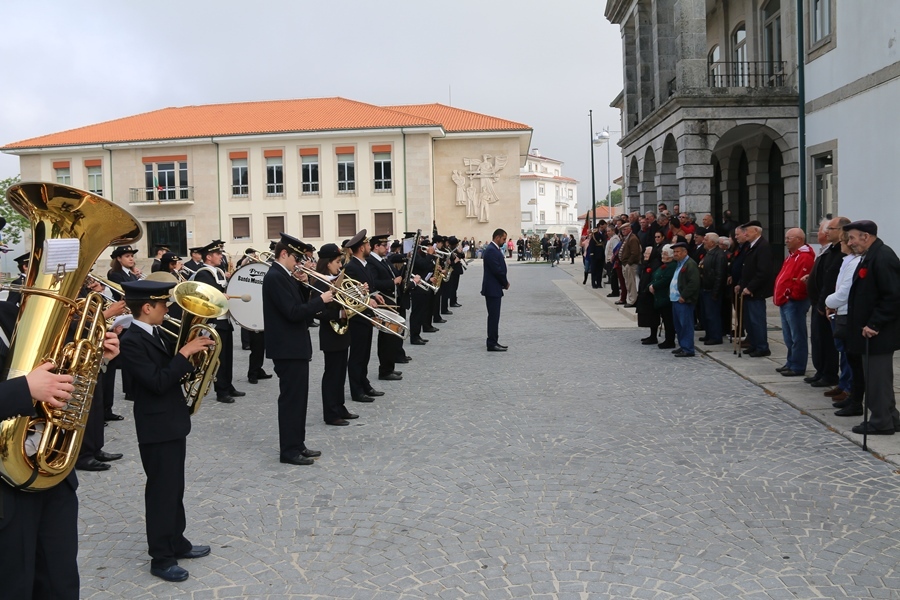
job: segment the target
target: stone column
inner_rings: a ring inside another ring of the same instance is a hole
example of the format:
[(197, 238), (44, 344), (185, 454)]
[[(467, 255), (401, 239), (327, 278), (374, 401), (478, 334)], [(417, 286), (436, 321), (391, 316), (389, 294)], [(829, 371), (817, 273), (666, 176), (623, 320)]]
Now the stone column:
[(650, 211), (656, 212), (656, 207), (660, 202), (664, 202), (670, 209), (674, 204), (679, 203), (679, 184), (675, 173), (658, 173), (655, 180), (656, 186), (656, 197), (654, 202), (643, 207), (643, 212)]
[(679, 151), (679, 164), (676, 174), (680, 207), (683, 212), (693, 212), (700, 215), (712, 212), (711, 184), (715, 169), (711, 163), (712, 152), (707, 148), (706, 136), (695, 133), (690, 133), (682, 137), (682, 146)]
[(674, 9), (674, 30), (678, 32), (675, 40), (676, 58), (675, 72), (677, 89), (696, 87), (707, 87), (708, 83), (707, 71), (706, 10), (706, 0), (675, 0)]
[(676, 37), (673, 26), (674, 16), (674, 0), (653, 0), (651, 9), (652, 13), (653, 40), (654, 46), (653, 50), (656, 61), (655, 80), (654, 85), (659, 104), (664, 103), (669, 96), (669, 82), (675, 78), (676, 48)]
[(622, 28), (623, 54), (623, 80), (624, 86), (623, 109), (623, 137), (638, 123), (639, 103), (635, 27), (635, 20), (633, 16), (626, 22)]
[(648, 4), (650, 0), (638, 0), (633, 18), (635, 23), (637, 90), (639, 106), (639, 118), (644, 119), (657, 107), (654, 90), (654, 74), (656, 62), (653, 50), (653, 34)]

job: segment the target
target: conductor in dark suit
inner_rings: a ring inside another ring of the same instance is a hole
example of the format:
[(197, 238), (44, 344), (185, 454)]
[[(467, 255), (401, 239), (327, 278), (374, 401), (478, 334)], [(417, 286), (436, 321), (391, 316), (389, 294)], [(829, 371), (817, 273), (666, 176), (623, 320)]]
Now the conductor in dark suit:
[(273, 360), (274, 370), (279, 380), (278, 415), (280, 462), (297, 465), (311, 465), (321, 452), (308, 449), (305, 442), (309, 379), (309, 363), (313, 352), (307, 324), (309, 319), (324, 309), (333, 298), (331, 290), (312, 295), (307, 303), (300, 291), (301, 282), (309, 281), (304, 273), (294, 274), (304, 253), (304, 243), (282, 232), (281, 239), (274, 249), (275, 259), (264, 278), (262, 288), (265, 331), (266, 356)]
[[(859, 402), (864, 392), (870, 416), (867, 425), (861, 424), (852, 428), (853, 433), (873, 435), (891, 435), (900, 429), (900, 415), (897, 410), (893, 386), (893, 354), (900, 346), (900, 262), (895, 252), (877, 237), (877, 226), (873, 221), (863, 220), (844, 225), (843, 230), (849, 233), (848, 244), (854, 253), (862, 256), (854, 274), (848, 302), (847, 346), (848, 358), (854, 375), (850, 397)], [(863, 360), (868, 355), (867, 373)]]
[(212, 345), (213, 339), (198, 336), (176, 351), (165, 344), (159, 329), (167, 313), (170, 290), (176, 283), (144, 280), (123, 283), (126, 304), (134, 317), (132, 324), (121, 336), (121, 368), (132, 375), (134, 383), (134, 419), (142, 465), (147, 478), (145, 494), (146, 527), (152, 574), (167, 581), (185, 581), (190, 573), (178, 565), (178, 560), (202, 557), (210, 553), (210, 546), (194, 546), (184, 536), (186, 521), (183, 500), (185, 485), (186, 438), (191, 429), (191, 420), (181, 383), (183, 377), (193, 372), (194, 368), (188, 358)]
[(747, 241), (741, 276), (735, 291), (743, 295), (745, 322), (749, 347), (747, 354), (752, 357), (762, 357), (771, 355), (767, 338), (766, 309), (766, 299), (774, 294), (773, 255), (768, 241), (762, 237), (762, 227), (760, 221), (751, 221), (741, 227)]
[[(368, 364), (370, 359), (373, 333), (373, 324), (359, 315), (349, 320), (349, 333), (351, 341), (348, 366), (348, 375), (351, 399), (358, 402), (372, 402), (375, 397), (385, 395), (382, 391), (374, 390), (368, 378)], [(367, 232), (364, 228), (348, 241), (346, 246), (353, 253), (343, 268), (346, 276), (368, 286), (370, 296), (369, 305), (374, 306), (385, 303), (377, 292), (367, 264), (370, 259), (371, 249), (369, 240), (366, 236)]]
[(487, 338), (486, 342), (488, 351), (507, 351), (507, 346), (499, 344), (499, 326), (501, 302), (505, 290), (511, 287), (508, 280), (503, 248), (507, 239), (507, 233), (502, 229), (496, 229), (492, 236), (492, 242), (488, 244), (482, 256), (484, 268), (483, 273), (483, 281), (481, 293), (485, 298), (488, 313), (487, 326)]

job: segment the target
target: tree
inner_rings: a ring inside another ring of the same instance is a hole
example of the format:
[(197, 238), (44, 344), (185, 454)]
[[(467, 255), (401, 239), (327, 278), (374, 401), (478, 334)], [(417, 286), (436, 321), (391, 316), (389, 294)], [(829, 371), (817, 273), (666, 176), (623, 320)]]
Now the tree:
[(31, 226), (28, 219), (16, 211), (5, 199), (8, 188), (20, 182), (20, 178), (18, 175), (14, 177), (3, 179), (0, 183), (0, 216), (6, 220), (6, 225), (2, 231), (2, 236), (5, 243), (12, 244), (16, 244), (22, 241), (24, 231), (29, 231)]
[(602, 206), (614, 206), (618, 205), (622, 203), (622, 188), (613, 190), (603, 199), (600, 204)]

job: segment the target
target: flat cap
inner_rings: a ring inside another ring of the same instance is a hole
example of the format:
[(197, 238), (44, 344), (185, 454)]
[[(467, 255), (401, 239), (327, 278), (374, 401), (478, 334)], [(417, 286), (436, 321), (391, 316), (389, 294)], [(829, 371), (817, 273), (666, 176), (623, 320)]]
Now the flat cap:
[(870, 220), (859, 220), (850, 223), (842, 227), (843, 231), (856, 230), (877, 236), (877, 224)]

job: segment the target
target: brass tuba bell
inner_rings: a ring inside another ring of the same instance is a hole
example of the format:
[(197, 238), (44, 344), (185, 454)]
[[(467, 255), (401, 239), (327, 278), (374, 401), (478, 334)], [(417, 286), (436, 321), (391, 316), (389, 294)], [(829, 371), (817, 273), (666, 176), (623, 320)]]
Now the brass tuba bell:
[[(133, 243), (142, 237), (141, 226), (127, 211), (100, 197), (68, 186), (50, 183), (22, 183), (8, 188), (7, 199), (11, 206), (31, 221), (32, 235), (31, 259), (23, 288), (19, 312), (2, 378), (6, 379), (27, 375), (37, 366), (49, 360), (55, 363), (57, 372), (73, 375), (75, 389), (65, 408), (51, 409), (44, 403), (36, 403), (36, 416), (15, 417), (0, 422), (0, 477), (15, 487), (29, 491), (37, 491), (52, 487), (65, 479), (75, 464), (80, 448), (102, 357), (106, 326), (102, 316), (103, 298), (94, 292), (81, 301), (78, 297), (90, 268), (107, 246)], [(66, 342), (73, 317), (80, 313), (73, 341)], [(39, 435), (36, 451), (28, 445)]]

